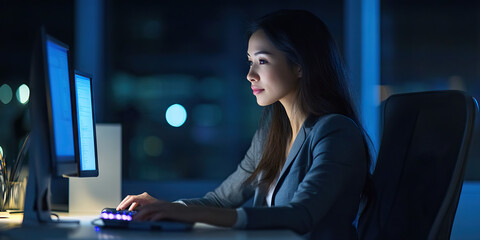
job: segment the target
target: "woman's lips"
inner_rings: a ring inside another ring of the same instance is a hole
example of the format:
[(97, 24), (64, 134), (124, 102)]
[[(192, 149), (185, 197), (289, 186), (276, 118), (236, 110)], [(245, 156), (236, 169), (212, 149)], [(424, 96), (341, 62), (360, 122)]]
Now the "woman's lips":
[(257, 90), (253, 90), (253, 94), (256, 95), (264, 91), (263, 89), (259, 89)]
[(257, 87), (252, 87), (253, 94), (256, 95), (264, 91), (264, 89), (256, 88)]

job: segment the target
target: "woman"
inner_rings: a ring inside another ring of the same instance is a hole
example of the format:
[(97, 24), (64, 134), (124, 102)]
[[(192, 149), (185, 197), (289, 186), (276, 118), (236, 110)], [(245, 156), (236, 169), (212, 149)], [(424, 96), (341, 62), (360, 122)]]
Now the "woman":
[[(247, 77), (258, 104), (266, 107), (263, 123), (253, 138), (251, 146), (235, 172), (231, 175), (215, 190), (198, 199), (186, 199), (172, 203), (158, 200), (145, 193), (134, 196), (128, 196), (119, 204), (118, 209), (131, 209), (142, 206), (136, 216), (137, 220), (157, 220), (166, 219), (190, 222), (202, 222), (220, 226), (253, 229), (289, 228), (312, 239), (357, 239), (356, 230), (352, 223), (356, 217), (363, 190), (369, 175), (368, 168), (370, 160), (366, 135), (362, 129), (352, 104), (346, 84), (346, 77), (339, 53), (329, 32), (323, 22), (309, 12), (300, 10), (282, 10), (260, 18), (250, 31), (247, 54), (250, 66)], [(242, 204), (254, 196), (254, 207), (241, 209)]]

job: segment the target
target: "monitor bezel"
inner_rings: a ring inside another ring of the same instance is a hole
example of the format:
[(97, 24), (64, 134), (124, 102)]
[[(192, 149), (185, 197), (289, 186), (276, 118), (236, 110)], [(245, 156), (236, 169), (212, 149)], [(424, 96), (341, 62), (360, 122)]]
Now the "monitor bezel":
[[(95, 107), (94, 102), (93, 79), (93, 75), (77, 70), (73, 70), (73, 77), (71, 80), (71, 85), (73, 93), (72, 98), (72, 102), (73, 106), (72, 109), (74, 118), (74, 137), (76, 142), (75, 147), (75, 160), (76, 158), (78, 177), (96, 177), (99, 175), (98, 162), (98, 148), (96, 136), (96, 130)], [(81, 166), (80, 151), (79, 146), (80, 148), (79, 130), (78, 121), (77, 106), (76, 83), (76, 75), (78, 75), (89, 79), (91, 95), (92, 113), (93, 128), (94, 140), (95, 150), (94, 148), (95, 164), (95, 170), (82, 170)]]

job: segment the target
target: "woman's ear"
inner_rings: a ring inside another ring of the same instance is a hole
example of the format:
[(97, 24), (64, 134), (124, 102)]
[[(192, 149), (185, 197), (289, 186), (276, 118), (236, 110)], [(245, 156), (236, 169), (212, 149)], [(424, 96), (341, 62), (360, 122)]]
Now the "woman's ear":
[(303, 76), (303, 72), (301, 67), (299, 65), (295, 65), (295, 69), (293, 70), (297, 73), (297, 77), (300, 78)]

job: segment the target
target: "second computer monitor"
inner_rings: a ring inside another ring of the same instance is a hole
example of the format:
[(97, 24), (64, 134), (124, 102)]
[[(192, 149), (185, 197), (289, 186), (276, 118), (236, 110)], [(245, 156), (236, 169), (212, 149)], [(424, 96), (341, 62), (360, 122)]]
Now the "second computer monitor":
[(74, 111), (76, 123), (74, 131), (78, 144), (75, 144), (76, 150), (76, 155), (78, 166), (78, 177), (93, 177), (98, 176), (98, 165), (97, 152), (94, 107), (93, 95), (92, 76), (88, 74), (79, 71), (75, 71), (73, 84), (74, 88)]

